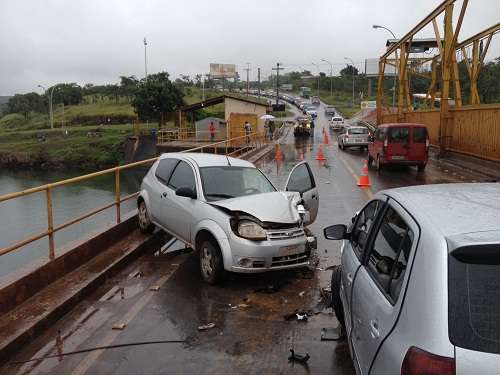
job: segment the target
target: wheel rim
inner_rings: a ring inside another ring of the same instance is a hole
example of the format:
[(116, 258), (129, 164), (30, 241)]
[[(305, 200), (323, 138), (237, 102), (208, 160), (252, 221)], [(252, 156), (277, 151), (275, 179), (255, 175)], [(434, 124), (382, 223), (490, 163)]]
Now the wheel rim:
[(206, 277), (210, 277), (213, 273), (214, 267), (214, 258), (211, 249), (206, 246), (202, 248), (201, 261), (201, 266), (203, 273)]
[(149, 218), (148, 216), (146, 207), (144, 202), (141, 202), (140, 206), (139, 207), (138, 214), (139, 226), (142, 228), (146, 228), (149, 224)]

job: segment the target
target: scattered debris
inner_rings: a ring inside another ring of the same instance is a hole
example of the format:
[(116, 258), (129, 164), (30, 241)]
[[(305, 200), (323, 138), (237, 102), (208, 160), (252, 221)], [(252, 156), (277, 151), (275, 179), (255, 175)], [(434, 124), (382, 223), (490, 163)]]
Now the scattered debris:
[(215, 323), (211, 322), (213, 323), (209, 323), (205, 325), (198, 326), (198, 331), (202, 331), (214, 328), (215, 327), (216, 327)]
[(126, 323), (118, 323), (112, 326), (113, 331), (114, 330), (122, 330), (126, 327)]
[(344, 339), (346, 335), (343, 329), (342, 329), (340, 325), (336, 327), (324, 328), (321, 329), (321, 340), (324, 341), (336, 341)]
[(148, 289), (151, 291), (158, 291), (160, 288), (160, 286), (158, 285), (153, 285)]
[(243, 303), (242, 304), (238, 304), (238, 306), (236, 307), (242, 308), (246, 308), (250, 307), (250, 305)]
[(309, 354), (307, 353), (304, 355), (296, 353), (295, 352), (293, 349), (290, 349), (290, 354), (288, 360), (291, 361), (295, 362), (306, 363), (310, 358)]
[(300, 297), (303, 297), (305, 295), (305, 291), (301, 291), (299, 294)]
[(332, 266), (328, 266), (325, 270), (332, 270), (336, 267), (338, 266), (334, 265), (330, 265)]
[(172, 263), (171, 266), (179, 266), (179, 264), (177, 263)]
[(298, 321), (302, 321), (306, 322), (308, 321), (308, 317), (307, 313), (302, 313), (304, 314), (298, 313), (296, 315)]
[(125, 299), (125, 296), (124, 287), (121, 287), (120, 289), (120, 293), (121, 299)]
[(324, 271), (324, 269), (320, 267), (316, 267), (316, 270), (323, 271)]
[(127, 276), (130, 278), (139, 278), (143, 276), (143, 274), (141, 270), (139, 269), (137, 269), (133, 271)]

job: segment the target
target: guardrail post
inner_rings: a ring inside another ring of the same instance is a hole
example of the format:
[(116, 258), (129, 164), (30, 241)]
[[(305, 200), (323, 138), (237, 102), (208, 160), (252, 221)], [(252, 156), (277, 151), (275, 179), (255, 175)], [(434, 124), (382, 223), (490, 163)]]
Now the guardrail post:
[(49, 244), (49, 257), (52, 261), (55, 257), (54, 230), (53, 232), (53, 217), (52, 200), (52, 196), (51, 189), (47, 187), (46, 192), (47, 214), (48, 225), (47, 232), (48, 230)]
[(119, 169), (115, 169), (115, 195), (116, 215), (116, 221), (118, 225), (121, 221), (121, 215), (120, 208), (121, 203), (120, 199), (121, 195), (120, 186), (120, 176)]

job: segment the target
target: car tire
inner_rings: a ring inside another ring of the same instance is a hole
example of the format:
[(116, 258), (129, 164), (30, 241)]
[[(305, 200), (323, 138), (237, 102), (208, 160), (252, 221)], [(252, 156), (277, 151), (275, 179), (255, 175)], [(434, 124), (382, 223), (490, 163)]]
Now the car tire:
[(420, 172), (424, 171), (426, 167), (426, 163), (420, 163), (422, 164), (418, 164), (417, 167), (418, 171)]
[(376, 163), (375, 167), (378, 173), (379, 172), (382, 170), (383, 165), (380, 159), (380, 155), (377, 155)]
[(214, 240), (202, 240), (199, 250), (200, 264), (200, 268), (202, 276), (205, 281), (210, 284), (218, 284), (223, 282), (225, 278), (226, 274), (224, 267), (222, 254), (218, 245)]
[(144, 200), (141, 200), (138, 205), (138, 214), (137, 221), (138, 227), (140, 231), (141, 232), (145, 234), (149, 234), (153, 232), (156, 226), (152, 223)]
[(340, 287), (341, 281), (342, 267), (339, 265), (334, 267), (332, 271), (331, 282), (331, 291), (332, 295), (331, 300), (331, 305), (341, 326), (345, 327), (345, 323), (344, 312), (342, 302), (340, 296)]

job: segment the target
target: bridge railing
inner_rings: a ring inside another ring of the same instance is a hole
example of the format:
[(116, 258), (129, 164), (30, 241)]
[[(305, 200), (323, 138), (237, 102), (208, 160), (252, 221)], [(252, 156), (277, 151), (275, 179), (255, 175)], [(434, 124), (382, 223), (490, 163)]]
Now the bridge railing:
[[(43, 231), (25, 238), (15, 243), (0, 249), (0, 256), (7, 254), (13, 251), (45, 237), (48, 237), (48, 243), (49, 259), (52, 260), (56, 257), (55, 233), (114, 206), (116, 210), (116, 223), (121, 223), (121, 204), (138, 196), (139, 192), (137, 192), (121, 197), (120, 180), (121, 172), (125, 170), (154, 163), (159, 157), (152, 158), (115, 167), (92, 173), (20, 191), (7, 194), (0, 196), (0, 203), (36, 193), (44, 192), (45, 196), (47, 215), (47, 229)], [(59, 224), (54, 223), (53, 208), (53, 193), (54, 189), (63, 186), (93, 179), (101, 176), (114, 174), (115, 182), (115, 199), (111, 202)], [(208, 143), (198, 147), (182, 151), (183, 153), (188, 152), (211, 152), (215, 153), (219, 152), (225, 155), (237, 155), (264, 146), (269, 142), (264, 135), (257, 133), (251, 133), (251, 134), (212, 143)]]

